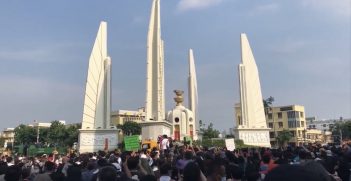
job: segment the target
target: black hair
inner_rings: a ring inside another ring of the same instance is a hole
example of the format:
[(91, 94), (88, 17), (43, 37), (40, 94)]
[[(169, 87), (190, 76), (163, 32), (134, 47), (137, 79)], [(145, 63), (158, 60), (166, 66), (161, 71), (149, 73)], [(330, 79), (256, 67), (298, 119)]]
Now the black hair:
[(157, 181), (157, 178), (153, 175), (145, 175), (141, 177), (140, 180), (141, 181)]
[(70, 166), (69, 168), (68, 166), (67, 172), (67, 176), (65, 181), (80, 181), (82, 178), (82, 174), (81, 169), (77, 166)]
[(201, 174), (200, 169), (196, 163), (194, 162), (189, 162), (185, 167), (183, 171), (183, 181), (199, 181), (201, 178)]
[(164, 163), (166, 164), (162, 164), (160, 168), (160, 174), (163, 175), (168, 175), (168, 171), (171, 169), (171, 165), (168, 163)]
[(6, 181), (16, 181), (20, 180), (21, 176), (21, 168), (17, 167), (19, 166), (13, 165), (8, 167), (6, 172), (4, 178)]
[(55, 168), (55, 164), (53, 162), (47, 161), (46, 160), (44, 167), (45, 165), (45, 171), (53, 171)]
[(136, 169), (139, 163), (139, 157), (130, 157), (127, 161), (128, 168), (132, 170), (132, 169)]
[(115, 169), (111, 166), (107, 166), (103, 168), (99, 171), (98, 176), (99, 181), (113, 181), (117, 180), (117, 174), (116, 169)]
[(306, 166), (296, 165), (280, 165), (268, 173), (265, 178), (264, 181), (297, 181), (295, 180), (302, 181), (329, 181), (331, 180), (329, 176), (324, 174), (326, 174), (327, 173), (323, 173), (323, 167), (320, 171), (320, 166), (317, 170), (317, 168), (310, 168), (311, 166), (314, 167), (315, 165)]

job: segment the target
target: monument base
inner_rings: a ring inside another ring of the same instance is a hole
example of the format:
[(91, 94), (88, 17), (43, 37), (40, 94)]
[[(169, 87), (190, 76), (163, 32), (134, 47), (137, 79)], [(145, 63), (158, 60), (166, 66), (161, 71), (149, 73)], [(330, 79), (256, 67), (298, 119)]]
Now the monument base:
[(172, 124), (166, 121), (144, 121), (146, 122), (141, 122), (140, 124), (142, 128), (142, 140), (150, 139), (153, 140), (157, 140), (158, 136), (161, 135), (166, 135), (170, 137)]
[(79, 130), (79, 134), (78, 145), (79, 145), (78, 150), (81, 153), (91, 152), (106, 151), (112, 151), (118, 147), (118, 139), (117, 137), (118, 133), (117, 129), (86, 129), (88, 130), (82, 129)]
[(271, 129), (267, 128), (235, 128), (234, 131), (235, 139), (238, 139), (243, 140), (244, 144), (249, 145), (261, 147), (271, 147), (270, 143), (269, 130)]

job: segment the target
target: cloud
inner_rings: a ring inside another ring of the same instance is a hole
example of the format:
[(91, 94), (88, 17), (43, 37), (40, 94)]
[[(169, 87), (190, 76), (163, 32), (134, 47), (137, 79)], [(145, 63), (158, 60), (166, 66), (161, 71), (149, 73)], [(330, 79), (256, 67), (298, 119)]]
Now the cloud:
[(257, 6), (255, 9), (259, 11), (274, 11), (278, 9), (279, 7), (279, 5), (274, 3), (270, 3), (272, 4), (268, 4)]
[(135, 16), (134, 18), (133, 16), (132, 23), (136, 24), (140, 24), (146, 22), (145, 19), (146, 21), (145, 17), (141, 16)]
[(61, 62), (67, 60), (65, 61), (72, 59), (77, 56), (76, 52), (71, 50), (76, 49), (82, 47), (78, 44), (52, 44), (48, 45), (44, 45), (28, 47), (4, 48), (0, 50), (0, 61), (5, 61), (28, 62), (38, 63), (49, 62), (55, 62), (59, 61)]
[(21, 124), (26, 124), (30, 123), (35, 119), (44, 121), (59, 120), (66, 120), (71, 123), (74, 122), (79, 122), (81, 119), (83, 100), (83, 94), (84, 88), (80, 85), (74, 85), (64, 82), (50, 80), (42, 78), (27, 77), (21, 76), (12, 76), (9, 75), (0, 77), (0, 81), (2, 86), (0, 90), (0, 99), (4, 104), (0, 105), (2, 112), (0, 119), (4, 122), (2, 127), (15, 127)]
[(178, 3), (178, 7), (177, 7), (179, 11), (185, 11), (193, 9), (204, 9), (209, 7), (212, 6), (219, 4), (224, 1), (222, 0), (182, 0)]
[(348, 19), (351, 15), (351, 1), (349, 0), (301, 0), (302, 5), (307, 8), (312, 8), (317, 10), (322, 11), (325, 13), (331, 13), (335, 15), (348, 17)]
[(295, 53), (299, 52), (299, 51), (304, 49), (311, 45), (311, 42), (309, 42), (305, 40), (298, 40), (288, 39), (282, 42), (279, 42), (279, 44), (273, 44), (267, 47), (269, 50), (274, 52), (281, 53)]
[(253, 8), (253, 10), (248, 14), (252, 15), (255, 15), (265, 13), (269, 13), (277, 11), (279, 9), (279, 5), (275, 3), (270, 3), (272, 4), (267, 4), (259, 5)]
[(33, 48), (35, 49), (25, 50), (18, 50), (12, 49), (4, 50), (0, 51), (0, 60), (5, 61), (25, 61), (40, 62), (52, 60), (49, 57), (52, 52), (50, 50), (38, 48)]

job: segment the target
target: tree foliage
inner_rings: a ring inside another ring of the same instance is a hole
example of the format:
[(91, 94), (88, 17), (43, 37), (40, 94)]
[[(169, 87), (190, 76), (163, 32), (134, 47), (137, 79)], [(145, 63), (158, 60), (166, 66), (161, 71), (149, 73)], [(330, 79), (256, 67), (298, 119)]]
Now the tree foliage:
[(66, 128), (67, 135), (68, 135), (64, 142), (65, 145), (71, 146), (76, 142), (78, 142), (79, 132), (79, 130), (81, 126), (81, 124), (73, 124)]
[(271, 108), (274, 101), (274, 97), (271, 96), (266, 99), (263, 99), (263, 104), (265, 112), (266, 115), (268, 112), (269, 111), (267, 110)]
[(67, 134), (65, 125), (58, 121), (53, 121), (51, 124), (50, 128), (48, 130), (48, 138), (50, 141), (52, 143), (60, 145), (63, 145), (64, 140), (67, 138), (68, 134)]
[(277, 140), (279, 145), (284, 147), (285, 146), (286, 146), (288, 142), (293, 136), (290, 131), (286, 130), (282, 130), (284, 131), (279, 132), (278, 136), (276, 137), (276, 141)]
[(211, 122), (207, 127), (206, 129), (205, 126), (200, 119), (200, 121), (199, 121), (200, 127), (200, 131), (202, 135), (203, 139), (205, 139), (218, 138), (218, 137), (220, 133), (219, 131), (213, 128), (213, 124)]
[(32, 143), (36, 142), (36, 131), (34, 127), (23, 125), (25, 124), (22, 124), (20, 125), (14, 129), (15, 139), (15, 143), (21, 144)]
[[(50, 127), (49, 128), (41, 127), (39, 129), (39, 142), (43, 145), (48, 144), (58, 146), (72, 146), (74, 142), (78, 141), (79, 130), (80, 128), (80, 124), (75, 124), (67, 126), (58, 121), (53, 121)], [(14, 133), (15, 131), (15, 144), (32, 144), (36, 143), (38, 131), (38, 127), (34, 126), (27, 126), (22, 124), (15, 128)]]
[(140, 135), (141, 133), (141, 128), (140, 124), (137, 123), (132, 121), (126, 121), (123, 125), (119, 124), (118, 126), (117, 124), (117, 128), (121, 129), (122, 130), (124, 135)]
[[(5, 143), (5, 138), (4, 137), (0, 137), (0, 147), (2, 147)], [(6, 146), (5, 145), (5, 147), (6, 147)]]
[[(332, 133), (334, 136), (338, 136), (340, 140), (340, 138), (342, 135), (342, 139), (350, 139), (351, 137), (351, 121), (347, 121), (343, 122), (341, 121), (337, 121), (339, 122), (336, 122), (333, 126), (330, 131), (332, 131)], [(341, 132), (341, 135), (340, 134)]]

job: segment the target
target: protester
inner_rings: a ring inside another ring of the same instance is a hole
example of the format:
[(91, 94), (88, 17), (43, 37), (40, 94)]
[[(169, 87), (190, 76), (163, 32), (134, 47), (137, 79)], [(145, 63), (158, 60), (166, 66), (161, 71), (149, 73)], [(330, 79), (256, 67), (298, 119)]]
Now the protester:
[(78, 154), (58, 155), (54, 154), (32, 157), (17, 155), (19, 156), (3, 156), (0, 162), (0, 181), (24, 180), (29, 181), (126, 181), (236, 181), (258, 181), (262, 180), (271, 181), (288, 181), (292, 180), (307, 181), (349, 181), (351, 165), (351, 147), (345, 145), (342, 147), (333, 146), (309, 145), (306, 147), (294, 147), (290, 146), (283, 149), (249, 148), (231, 151), (222, 148), (214, 147), (210, 148), (185, 145), (181, 145), (169, 146), (169, 140), (165, 137), (160, 144), (160, 149), (154, 147), (151, 151), (145, 150), (141, 150), (133, 152), (129, 151), (122, 152), (118, 150), (111, 152), (107, 152), (101, 151), (96, 153)]

